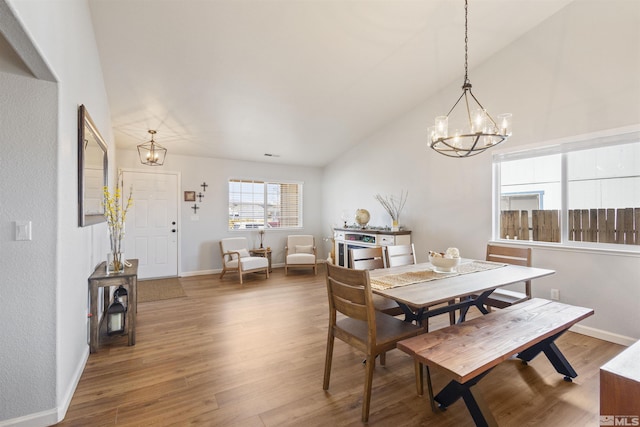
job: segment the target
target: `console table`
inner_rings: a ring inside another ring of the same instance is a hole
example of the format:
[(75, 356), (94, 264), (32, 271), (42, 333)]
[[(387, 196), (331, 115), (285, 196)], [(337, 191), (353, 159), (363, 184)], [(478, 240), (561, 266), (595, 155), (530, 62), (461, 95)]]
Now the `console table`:
[(335, 264), (345, 267), (349, 265), (348, 253), (350, 248), (376, 247), (380, 246), (403, 245), (411, 244), (411, 231), (407, 230), (397, 231), (369, 229), (347, 228), (334, 228), (335, 255), (336, 257)]
[[(127, 290), (126, 332), (121, 335), (128, 335), (128, 346), (135, 345), (135, 334), (137, 303), (137, 283), (138, 259), (128, 259), (130, 267), (125, 266), (125, 272), (106, 274), (106, 262), (102, 262), (91, 275), (88, 280), (90, 299), (90, 353), (94, 353), (98, 350), (101, 339), (111, 338), (106, 335), (102, 336), (100, 332), (102, 322), (106, 320), (106, 315), (110, 302), (111, 293), (109, 288), (113, 286), (117, 287), (121, 285)], [(103, 292), (103, 299), (104, 305), (101, 320), (98, 315), (98, 288), (105, 288)]]

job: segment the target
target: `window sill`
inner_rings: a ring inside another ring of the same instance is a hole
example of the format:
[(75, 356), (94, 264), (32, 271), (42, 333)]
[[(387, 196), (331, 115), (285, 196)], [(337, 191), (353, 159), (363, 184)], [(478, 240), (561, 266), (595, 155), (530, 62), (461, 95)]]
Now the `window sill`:
[(632, 257), (640, 258), (640, 245), (627, 245), (605, 244), (599, 244), (598, 247), (589, 246), (580, 242), (572, 242), (569, 244), (546, 242), (504, 239), (494, 239), (489, 242), (503, 245), (526, 246), (534, 248), (541, 248), (563, 252), (598, 254)]

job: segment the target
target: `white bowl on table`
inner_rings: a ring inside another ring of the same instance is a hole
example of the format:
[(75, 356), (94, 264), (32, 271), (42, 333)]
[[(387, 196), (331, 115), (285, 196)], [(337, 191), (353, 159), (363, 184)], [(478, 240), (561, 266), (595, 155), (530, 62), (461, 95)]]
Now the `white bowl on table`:
[(434, 266), (434, 272), (447, 273), (455, 272), (455, 268), (459, 265), (460, 261), (460, 257), (452, 258), (448, 258), (429, 255), (429, 259), (430, 263)]

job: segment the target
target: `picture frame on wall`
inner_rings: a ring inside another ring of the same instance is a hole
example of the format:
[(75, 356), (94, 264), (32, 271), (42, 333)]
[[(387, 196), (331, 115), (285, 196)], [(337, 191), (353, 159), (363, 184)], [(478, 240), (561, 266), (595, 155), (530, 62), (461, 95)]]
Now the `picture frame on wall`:
[(195, 202), (196, 198), (196, 194), (195, 191), (184, 191), (184, 201), (191, 202)]

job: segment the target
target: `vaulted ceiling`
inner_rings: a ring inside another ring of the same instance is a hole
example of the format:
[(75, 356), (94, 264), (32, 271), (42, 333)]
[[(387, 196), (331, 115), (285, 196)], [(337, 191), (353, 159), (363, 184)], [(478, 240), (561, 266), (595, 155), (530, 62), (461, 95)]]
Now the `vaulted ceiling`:
[[(168, 153), (313, 166), (322, 166), (404, 112), (410, 110), (448, 84), (462, 80), (464, 53), (464, 0), (89, 0), (111, 113), (116, 146), (134, 150), (136, 145), (149, 140), (148, 129), (158, 130), (156, 141), (168, 148)], [(469, 68), (476, 66), (573, 0), (469, 0)], [(425, 128), (432, 118), (425, 117)]]

